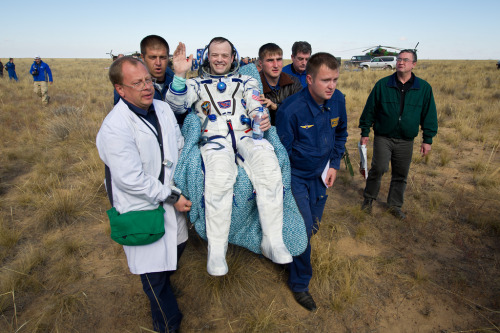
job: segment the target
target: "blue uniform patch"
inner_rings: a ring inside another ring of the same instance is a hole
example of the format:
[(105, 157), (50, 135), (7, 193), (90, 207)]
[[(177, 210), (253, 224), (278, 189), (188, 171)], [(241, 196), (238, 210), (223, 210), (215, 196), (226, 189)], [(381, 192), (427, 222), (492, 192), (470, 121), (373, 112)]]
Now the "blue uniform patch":
[(331, 126), (332, 128), (337, 126), (338, 125), (339, 117), (337, 117), (332, 119), (331, 120)]
[(246, 101), (243, 99), (241, 99), (242, 106), (246, 109)]
[(227, 101), (223, 101), (216, 103), (218, 104), (220, 108), (226, 109), (231, 107), (231, 101), (229, 100), (225, 100)]

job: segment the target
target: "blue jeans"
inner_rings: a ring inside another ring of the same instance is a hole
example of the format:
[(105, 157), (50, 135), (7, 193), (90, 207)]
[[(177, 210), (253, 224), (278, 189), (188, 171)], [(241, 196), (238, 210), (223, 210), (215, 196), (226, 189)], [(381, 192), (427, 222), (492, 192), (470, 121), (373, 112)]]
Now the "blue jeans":
[[(140, 276), (144, 291), (150, 300), (151, 310), (154, 330), (161, 333), (168, 332), (179, 329), (181, 321), (183, 316), (179, 309), (176, 298), (171, 287), (170, 280), (170, 276), (176, 271), (165, 271), (163, 272), (157, 272), (141, 274)], [(187, 242), (177, 245), (177, 256), (179, 260), (185, 248)]]
[(289, 274), (288, 285), (293, 292), (301, 292), (309, 290), (309, 283), (312, 277), (311, 252), (311, 247), (310, 240), (311, 236), (317, 232), (321, 219), (327, 198), (326, 192), (326, 188), (320, 177), (313, 179), (305, 179), (298, 177), (292, 175), (291, 183), (292, 192), (300, 212), (304, 220), (305, 225), (308, 238), (308, 244), (305, 251), (301, 255), (293, 257), (293, 262), (289, 264)]

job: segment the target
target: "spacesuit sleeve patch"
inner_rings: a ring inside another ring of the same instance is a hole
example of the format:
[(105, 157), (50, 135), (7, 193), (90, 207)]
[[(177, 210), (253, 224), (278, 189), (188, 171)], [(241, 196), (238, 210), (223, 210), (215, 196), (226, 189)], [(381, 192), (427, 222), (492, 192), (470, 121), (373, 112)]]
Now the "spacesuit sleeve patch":
[(255, 100), (260, 102), (260, 94), (259, 90), (254, 90), (256, 89), (252, 90), (252, 94), (251, 98)]
[(225, 101), (217, 102), (217, 104), (218, 104), (220, 108), (225, 109), (230, 108), (231, 106), (231, 100), (227, 100)]
[(331, 120), (331, 126), (332, 128), (337, 126), (338, 125), (339, 117), (337, 117), (332, 119)]
[(210, 113), (211, 106), (209, 101), (206, 101), (201, 104), (201, 107), (203, 114), (207, 115), (211, 114)]

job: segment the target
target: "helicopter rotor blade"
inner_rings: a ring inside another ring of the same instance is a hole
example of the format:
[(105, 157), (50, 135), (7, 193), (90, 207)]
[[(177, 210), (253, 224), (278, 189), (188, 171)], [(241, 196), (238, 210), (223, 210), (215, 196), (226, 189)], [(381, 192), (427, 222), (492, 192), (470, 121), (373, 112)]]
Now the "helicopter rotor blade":
[(378, 46), (380, 45), (373, 45), (375, 46), (371, 46), (366, 49), (361, 52), (363, 52), (376, 48), (380, 47)]

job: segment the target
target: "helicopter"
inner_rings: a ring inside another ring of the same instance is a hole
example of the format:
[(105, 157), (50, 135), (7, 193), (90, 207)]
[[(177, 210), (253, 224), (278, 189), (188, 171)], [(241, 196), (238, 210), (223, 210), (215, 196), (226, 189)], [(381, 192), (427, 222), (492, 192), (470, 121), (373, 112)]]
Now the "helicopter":
[[(365, 55), (373, 57), (386, 56), (397, 56), (399, 52), (400, 51), (404, 49), (402, 48), (390, 46), (377, 45), (375, 46), (371, 46), (361, 52), (367, 52), (365, 54)], [(413, 50), (416, 52), (419, 41), (414, 48)], [(397, 51), (390, 51), (386, 49), (392, 49)]]
[(120, 54), (123, 55), (131, 56), (135, 58), (140, 58), (141, 56), (140, 52), (137, 51), (133, 52), (121, 53), (117, 55), (115, 55), (111, 52), (113, 51), (111, 48), (110, 52), (105, 53), (108, 54), (113, 61), (117, 59)]
[[(399, 52), (404, 49), (402, 48), (390, 46), (376, 45), (367, 48), (361, 52), (367, 52), (362, 55), (357, 55), (353, 56), (350, 60), (344, 61), (344, 68), (347, 70), (357, 68), (360, 63), (364, 62), (369, 61), (375, 57), (384, 56), (397, 56)], [(419, 41), (413, 50), (416, 52)], [(391, 49), (396, 51), (389, 51), (386, 49)]]

